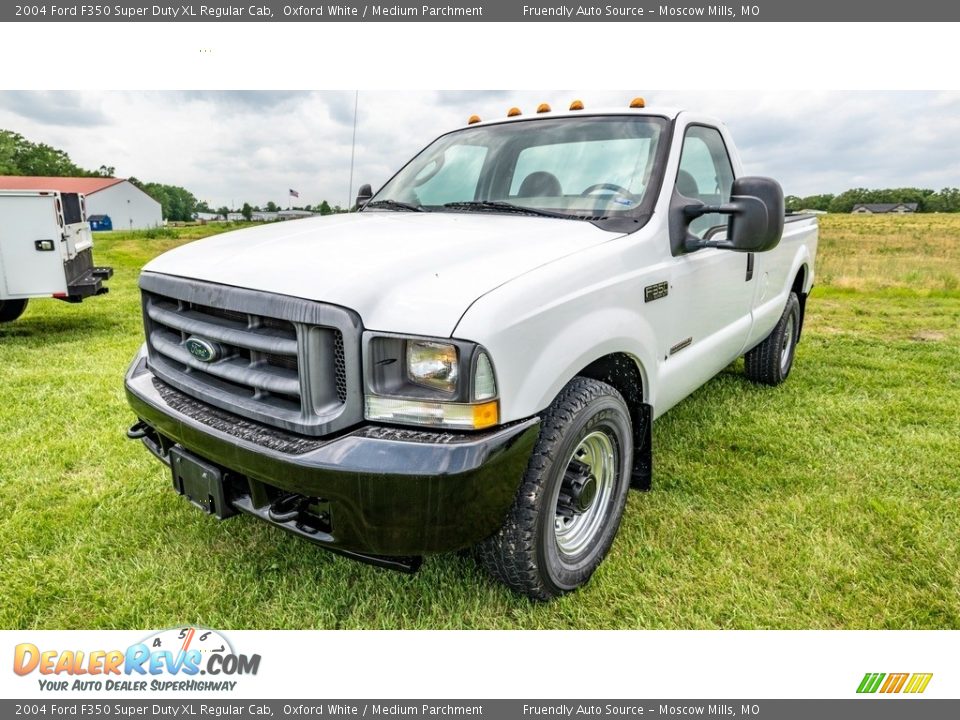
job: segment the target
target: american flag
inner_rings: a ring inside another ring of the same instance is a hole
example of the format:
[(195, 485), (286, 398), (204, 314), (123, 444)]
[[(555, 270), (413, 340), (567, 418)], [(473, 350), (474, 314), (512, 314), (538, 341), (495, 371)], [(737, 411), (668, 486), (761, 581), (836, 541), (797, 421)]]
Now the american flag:
[(293, 189), (289, 189), (289, 196), (299, 198), (299, 192)]

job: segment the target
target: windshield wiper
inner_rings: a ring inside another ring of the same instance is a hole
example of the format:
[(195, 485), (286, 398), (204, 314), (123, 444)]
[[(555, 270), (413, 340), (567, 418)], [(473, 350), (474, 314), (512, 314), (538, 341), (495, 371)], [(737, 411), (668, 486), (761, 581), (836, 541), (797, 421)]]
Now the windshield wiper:
[(382, 199), (369, 202), (364, 206), (368, 208), (380, 208), (401, 211), (405, 211), (426, 212), (426, 209), (421, 206), (414, 205), (410, 203), (389, 199)]
[(482, 200), (484, 201), (464, 201), (444, 203), (443, 207), (451, 209), (508, 212), (537, 216), (570, 219), (578, 219), (578, 216), (544, 210), (517, 205), (503, 201)]

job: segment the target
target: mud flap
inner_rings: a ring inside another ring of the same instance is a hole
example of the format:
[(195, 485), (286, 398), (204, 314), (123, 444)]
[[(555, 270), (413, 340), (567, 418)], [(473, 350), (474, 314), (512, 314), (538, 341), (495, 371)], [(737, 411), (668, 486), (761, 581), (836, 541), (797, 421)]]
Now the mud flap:
[(648, 404), (642, 404), (638, 411), (634, 412), (633, 422), (634, 426), (634, 464), (631, 477), (631, 487), (638, 490), (649, 491), (652, 486), (653, 461), (652, 444), (652, 418), (653, 414), (652, 407)]

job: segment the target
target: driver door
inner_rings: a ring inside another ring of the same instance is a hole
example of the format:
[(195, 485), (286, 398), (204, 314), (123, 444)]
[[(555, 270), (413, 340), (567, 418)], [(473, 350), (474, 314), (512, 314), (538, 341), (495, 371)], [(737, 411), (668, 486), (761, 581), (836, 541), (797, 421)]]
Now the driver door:
[[(671, 293), (676, 295), (676, 311), (672, 331), (667, 334), (662, 351), (665, 369), (684, 390), (681, 397), (694, 389), (725, 367), (742, 353), (751, 325), (754, 282), (748, 268), (752, 267), (752, 254), (715, 249), (704, 249), (675, 257)], [(675, 179), (676, 189), (683, 196), (712, 205), (729, 201), (734, 178), (733, 166), (721, 133), (717, 128), (692, 123), (685, 130), (678, 173)], [(727, 228), (727, 217), (717, 214), (700, 216), (690, 224), (690, 232), (701, 238), (724, 239)]]

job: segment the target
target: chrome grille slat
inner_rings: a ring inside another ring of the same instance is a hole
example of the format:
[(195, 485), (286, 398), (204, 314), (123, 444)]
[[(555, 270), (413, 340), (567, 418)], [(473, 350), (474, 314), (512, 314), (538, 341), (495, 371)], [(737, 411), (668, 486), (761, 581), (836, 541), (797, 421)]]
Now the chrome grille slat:
[[(207, 338), (261, 352), (295, 357), (297, 353), (297, 342), (295, 332), (288, 334), (278, 328), (264, 327), (249, 329), (246, 325), (242, 330), (237, 321), (221, 319), (219, 325), (205, 319), (202, 313), (190, 310), (180, 312), (164, 308), (162, 303), (150, 301), (147, 305), (147, 312), (150, 318), (163, 325), (179, 330), (184, 333), (200, 335)], [(233, 327), (222, 323), (230, 323), (238, 327)]]
[(300, 383), (298, 373), (288, 369), (265, 365), (258, 365), (236, 356), (228, 357), (212, 363), (208, 363), (198, 360), (180, 344), (166, 339), (158, 331), (151, 334), (151, 344), (157, 352), (193, 369), (242, 385), (246, 385), (262, 390), (300, 398)]
[[(320, 436), (350, 427), (363, 420), (360, 350), (362, 327), (358, 314), (341, 307), (297, 298), (146, 272), (140, 276), (149, 365), (158, 379), (203, 402), (230, 412), (305, 435)], [(190, 353), (185, 344), (192, 337), (215, 343), (221, 352), (218, 360), (204, 361)]]

